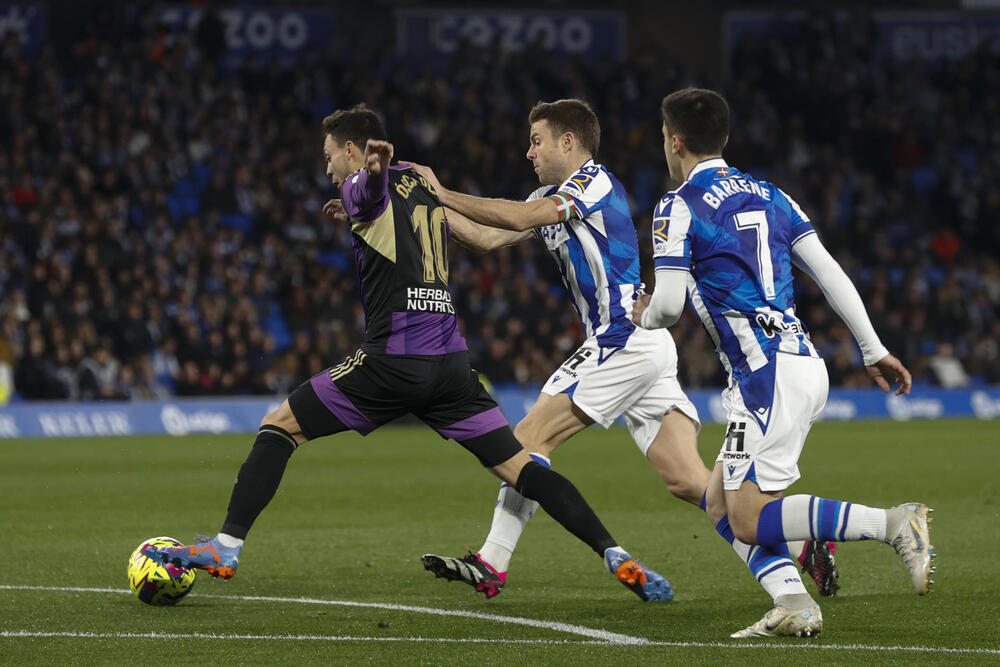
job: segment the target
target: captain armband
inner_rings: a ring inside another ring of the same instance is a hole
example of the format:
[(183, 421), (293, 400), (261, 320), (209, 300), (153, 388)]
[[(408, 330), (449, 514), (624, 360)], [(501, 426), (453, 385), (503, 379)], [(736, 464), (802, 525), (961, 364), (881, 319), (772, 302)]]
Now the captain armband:
[(574, 200), (570, 197), (562, 193), (556, 193), (546, 198), (556, 203), (559, 216), (558, 222), (563, 223), (573, 218), (582, 218), (580, 211)]

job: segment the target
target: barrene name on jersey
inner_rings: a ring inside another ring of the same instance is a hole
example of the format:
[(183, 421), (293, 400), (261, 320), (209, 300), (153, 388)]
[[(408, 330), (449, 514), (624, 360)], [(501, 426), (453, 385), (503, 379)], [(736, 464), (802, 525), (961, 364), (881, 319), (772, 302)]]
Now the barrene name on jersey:
[(745, 193), (757, 195), (767, 201), (771, 201), (771, 191), (755, 182), (750, 182), (741, 178), (730, 178), (719, 181), (710, 186), (711, 192), (707, 191), (701, 196), (703, 200), (714, 209), (718, 209), (724, 199), (734, 194)]
[(424, 312), (456, 314), (451, 301), (451, 296), (447, 289), (408, 287), (407, 292), (406, 310), (413, 312)]

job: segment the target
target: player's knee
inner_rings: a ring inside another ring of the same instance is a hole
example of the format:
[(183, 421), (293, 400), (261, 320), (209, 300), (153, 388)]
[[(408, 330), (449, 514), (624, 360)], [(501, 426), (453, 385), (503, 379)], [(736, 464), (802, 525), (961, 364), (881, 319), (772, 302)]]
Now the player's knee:
[(520, 443), (527, 449), (532, 451), (530, 445), (534, 444), (533, 441), (537, 429), (533, 429), (526, 419), (523, 419), (517, 423), (513, 430), (515, 436)]
[(705, 512), (712, 525), (715, 526), (727, 515), (725, 503), (720, 501), (719, 499), (713, 499), (710, 493), (706, 498)]
[(286, 400), (277, 409), (266, 414), (261, 422), (260, 427), (271, 426), (276, 426), (289, 434), (300, 444), (306, 440), (306, 439), (297, 420), (291, 410)]
[(735, 537), (740, 541), (746, 544), (752, 545), (757, 544), (757, 516), (752, 512), (735, 508), (729, 508), (729, 522)]
[(527, 419), (522, 419), (514, 428), (514, 436), (528, 452), (539, 453), (550, 458), (555, 446), (542, 436), (540, 428)]
[(280, 412), (279, 410), (275, 410), (266, 414), (262, 419), (260, 424), (260, 428), (267, 426), (276, 426), (283, 427)]
[(699, 480), (695, 480), (676, 476), (663, 476), (663, 480), (671, 494), (680, 499), (696, 505), (700, 504), (701, 499), (705, 491), (704, 483)]

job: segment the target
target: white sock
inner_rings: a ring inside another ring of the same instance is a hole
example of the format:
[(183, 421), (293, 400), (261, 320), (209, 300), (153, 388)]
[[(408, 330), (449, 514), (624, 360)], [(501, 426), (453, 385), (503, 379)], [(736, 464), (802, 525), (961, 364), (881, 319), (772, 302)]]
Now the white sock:
[(489, 535), (479, 551), (480, 557), (499, 572), (507, 572), (510, 560), (525, 526), (539, 506), (537, 502), (526, 498), (509, 485), (503, 484), (499, 492)]
[(244, 543), (243, 539), (236, 538), (230, 535), (221, 532), (217, 534), (216, 538), (222, 546), (228, 548), (241, 547)]
[[(497, 571), (503, 573), (509, 569), (510, 560), (525, 526), (540, 506), (538, 502), (527, 499), (505, 482), (499, 492), (490, 532), (479, 552), (480, 557)], [(551, 462), (549, 458), (539, 453), (531, 452), (530, 456), (533, 461), (547, 468), (551, 468)]]
[(748, 545), (734, 538), (731, 545), (743, 561), (747, 563), (759, 583), (772, 598), (776, 605), (778, 597), (792, 595), (808, 595), (800, 576), (797, 567), (792, 559), (783, 557), (777, 560), (765, 557), (760, 547)]
[(613, 564), (615, 560), (614, 554), (620, 554), (623, 556), (627, 556), (632, 557), (623, 548), (616, 544), (615, 546), (605, 549), (603, 556), (604, 557), (604, 561), (609, 570), (613, 574), (617, 574)]
[(806, 592), (801, 594), (785, 594), (774, 600), (775, 606), (783, 606), (791, 610), (800, 610), (816, 604), (814, 599)]
[(887, 522), (886, 510), (842, 501), (831, 500), (801, 494), (786, 497), (765, 506), (758, 524), (758, 537), (765, 531), (773, 535), (775, 527), (774, 522), (776, 513), (768, 510), (771, 505), (780, 510), (781, 532), (786, 540), (807, 539), (842, 541), (854, 541), (870, 539), (885, 541)]

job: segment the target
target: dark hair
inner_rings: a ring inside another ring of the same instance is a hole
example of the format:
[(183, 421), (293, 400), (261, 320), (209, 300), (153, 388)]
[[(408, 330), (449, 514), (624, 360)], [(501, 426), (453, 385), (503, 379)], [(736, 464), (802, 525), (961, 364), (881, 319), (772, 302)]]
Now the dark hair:
[(584, 150), (594, 156), (597, 152), (600, 141), (600, 127), (597, 117), (588, 103), (578, 99), (562, 99), (552, 102), (538, 102), (531, 110), (529, 116), (529, 123), (534, 123), (541, 120), (547, 120), (555, 137), (571, 131)]
[(374, 111), (362, 102), (349, 109), (341, 109), (323, 119), (322, 124), (324, 135), (331, 135), (336, 142), (342, 146), (348, 139), (363, 150), (369, 139), (386, 140), (387, 136), (381, 121)]
[(729, 105), (721, 95), (711, 90), (692, 88), (686, 88), (672, 93), (664, 98), (661, 105), (662, 117), (670, 133), (682, 136), (688, 151), (695, 155), (721, 154), (728, 138), (730, 113)]

